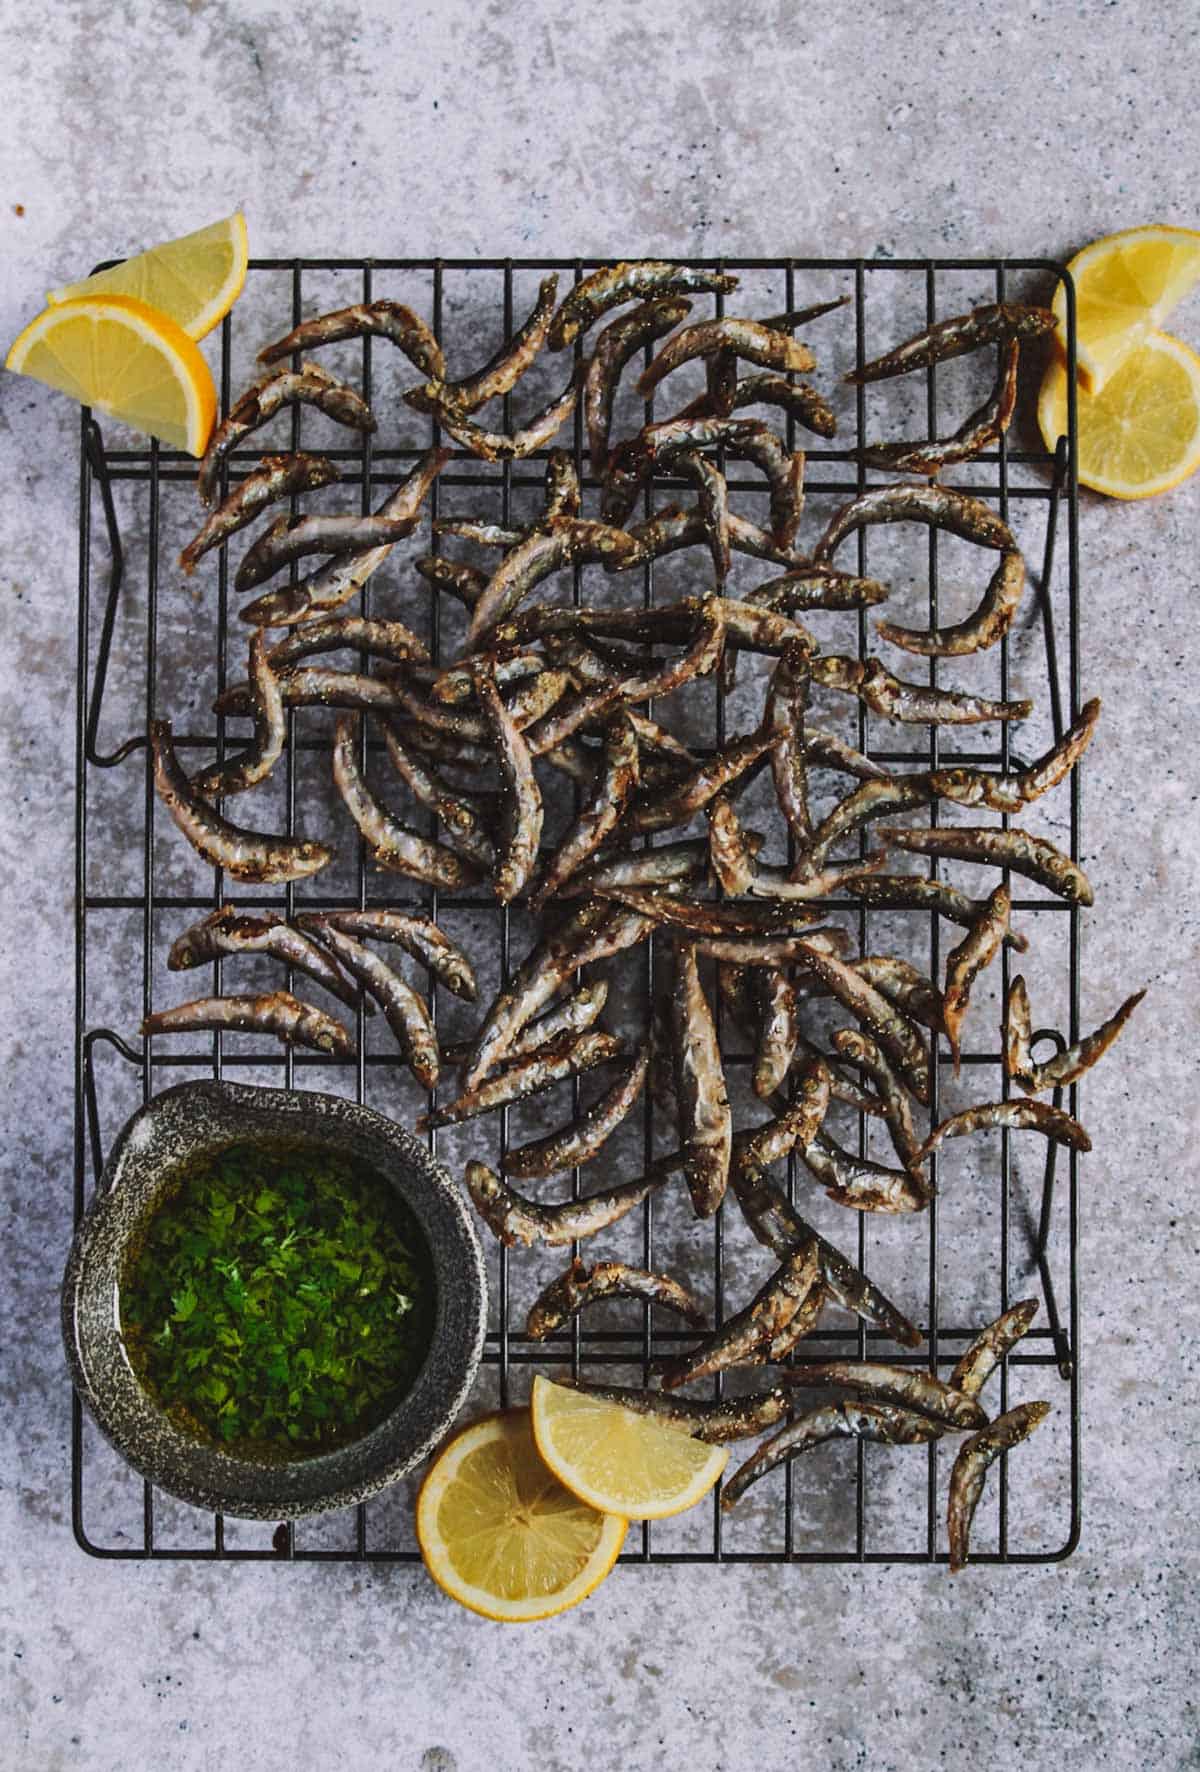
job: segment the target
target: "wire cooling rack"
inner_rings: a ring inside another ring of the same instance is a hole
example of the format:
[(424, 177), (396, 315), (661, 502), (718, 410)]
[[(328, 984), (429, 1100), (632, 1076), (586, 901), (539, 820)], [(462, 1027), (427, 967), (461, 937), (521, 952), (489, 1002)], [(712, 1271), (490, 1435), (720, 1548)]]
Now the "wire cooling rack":
[[(183, 753), (226, 754), (226, 722), (206, 712), (212, 695), (243, 670), (245, 633), (232, 618), (224, 557), (194, 592), (174, 568), (179, 543), (197, 523), (193, 462), (158, 445), (111, 447), (88, 412), (81, 433), (76, 866), (76, 1222), (102, 1170), (109, 1143), (127, 1114), (168, 1083), (199, 1076), (333, 1089), (403, 1118), (424, 1104), (401, 1088), (394, 1051), (372, 1048), (360, 1010), (356, 1059), (263, 1050), (248, 1036), (217, 1036), (187, 1051), (137, 1040), (140, 1016), (176, 996), (221, 988), (221, 971), (171, 981), (164, 949), (183, 926), (224, 900), (223, 887), (156, 814), (146, 735), (151, 717), (171, 714)], [(974, 1562), (1059, 1561), (1076, 1547), (1080, 1518), (1076, 1155), (1025, 1140), (1018, 1160), (1007, 1133), (979, 1144), (952, 1177), (943, 1153), (940, 1192), (923, 1216), (886, 1221), (829, 1207), (792, 1163), (787, 1184), (806, 1214), (922, 1324), (927, 1340), (915, 1354), (833, 1312), (796, 1359), (887, 1357), (946, 1372), (981, 1323), (1024, 1294), (1040, 1298), (1038, 1322), (999, 1377), (995, 1411), (1040, 1393), (1055, 1404), (1047, 1432), (994, 1480), (976, 1526)], [(1021, 626), (990, 655), (998, 681), (962, 687), (1034, 696), (1043, 725), (1038, 739), (1007, 727), (896, 729), (856, 708), (847, 737), (877, 760), (922, 769), (964, 762), (1015, 768), (1062, 733), (1080, 707), (1077, 516), (1073, 393), (1067, 430), (1052, 455), (1009, 439), (951, 478), (1011, 517), (1031, 570)], [(954, 1441), (917, 1451), (848, 1445), (825, 1449), (760, 1485), (745, 1520), (705, 1504), (676, 1520), (631, 1528), (623, 1562), (944, 1562), (944, 1493)], [(509, 335), (542, 274), (580, 281), (595, 260), (252, 260), (246, 292), (218, 335), (222, 409), (250, 378), (253, 350), (309, 312), (395, 294), (423, 311), (458, 363), (479, 362), (485, 312)], [(73, 1399), (72, 1518), (78, 1544), (95, 1557), (414, 1562), (409, 1485), (343, 1515), (264, 1528), (187, 1509), (132, 1475), (103, 1441)], [(846, 293), (850, 304), (811, 341), (836, 375), (927, 323), (977, 303), (1066, 288), (1068, 387), (1074, 389), (1074, 289), (1059, 265), (1039, 260), (793, 260), (696, 261), (740, 274), (739, 312), (767, 313)], [(533, 1366), (637, 1383), (684, 1337), (641, 1306), (616, 1307), (542, 1345), (526, 1340), (519, 1260), (487, 1235), (493, 1311), (477, 1395), (481, 1407), (523, 1398)], [(270, 447), (321, 447), (342, 469), (338, 508), (371, 509), (438, 434), (401, 407), (410, 436), (394, 443), (379, 384), (401, 370), (391, 348), (366, 339), (322, 360), (351, 375), (382, 414), (379, 436), (313, 442), (313, 415), (296, 409), (226, 465), (226, 485)], [(963, 417), (954, 363), (877, 388), (844, 389), (835, 442), (788, 434), (806, 447), (808, 504), (829, 507), (877, 480), (858, 463), (853, 448), (878, 430), (874, 398), (895, 399), (886, 434), (942, 435)], [(460, 913), (498, 974), (521, 961), (530, 940), (517, 911), (369, 873), (360, 851), (353, 866), (277, 892), (230, 893), (238, 902), (300, 909), (405, 901), (450, 923)], [(764, 1252), (742, 1246), (726, 1211), (709, 1226), (673, 1226), (663, 1201), (651, 1195), (620, 1253), (650, 1265), (687, 1261), (718, 1315), (737, 1308), (762, 1279)], [(1060, 1045), (1079, 1034), (1079, 910), (1027, 892), (1022, 880), (1013, 908), (1035, 954), (1044, 935), (1053, 951), (1041, 986), (1060, 1026), (1037, 1036)], [(492, 470), (460, 452), (432, 488), (431, 513), (472, 512), (507, 524), (542, 480), (538, 457)], [(276, 824), (257, 804), (252, 824), (312, 830), (308, 805), (329, 741), (293, 711)], [(865, 953), (879, 929), (937, 977), (947, 938), (930, 912), (879, 913), (842, 900)], [(421, 611), (434, 658), (452, 653), (451, 613), (412, 575), (368, 587), (363, 606), (416, 624)], [(999, 994), (963, 1057), (976, 1100), (1008, 1092), (999, 1052)], [(919, 609), (932, 625), (952, 614), (943, 538), (931, 530), (913, 564)], [(669, 1143), (647, 1100), (610, 1149), (631, 1175)], [(653, 946), (611, 969), (628, 1011), (644, 1025), (655, 977)], [(1079, 859), (1079, 770), (1061, 792), (1055, 837)], [(857, 571), (890, 576), (878, 532), (859, 533)], [(719, 683), (705, 712), (709, 744), (723, 742), (732, 701)], [(644, 568), (638, 591), (646, 603), (672, 595), (667, 561)], [(870, 635), (862, 613), (834, 648), (867, 653)], [(934, 1072), (931, 1122), (947, 1111), (946, 1055)], [(577, 416), (573, 448), (587, 498), (596, 499)], [(763, 488), (731, 470), (730, 492), (750, 504)], [(573, 597), (590, 602), (599, 591), (575, 569)], [(1012, 963), (1006, 948), (992, 990), (1006, 992)], [(458, 1009), (429, 983), (435, 1016)], [(908, 661), (915, 666), (937, 684), (942, 661)], [(731, 1090), (749, 1060), (730, 1054)], [(859, 1121), (858, 1151), (867, 1152), (872, 1130)], [(456, 1168), (466, 1147), (461, 1144), (441, 1151)], [(507, 1113), (494, 1157), (508, 1147)]]

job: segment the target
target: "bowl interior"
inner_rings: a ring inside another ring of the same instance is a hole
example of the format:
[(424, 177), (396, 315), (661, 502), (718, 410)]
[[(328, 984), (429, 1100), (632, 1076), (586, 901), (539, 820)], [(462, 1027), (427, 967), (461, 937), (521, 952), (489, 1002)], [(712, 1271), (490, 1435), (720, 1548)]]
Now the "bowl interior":
[[(403, 1475), (442, 1437), (467, 1395), (481, 1354), (487, 1298), (482, 1255), (463, 1201), (446, 1171), (413, 1136), (373, 1110), (330, 1096), (201, 1081), (163, 1092), (132, 1118), (114, 1146), (95, 1200), (77, 1235), (63, 1280), (64, 1339), (77, 1388), (108, 1439), (140, 1473), (168, 1492), (195, 1505), (247, 1518), (292, 1518), (354, 1504)], [(208, 1443), (174, 1423), (136, 1377), (119, 1325), (118, 1291), (129, 1253), (183, 1174), (232, 1146), (245, 1143), (336, 1151), (388, 1182), (411, 1213), (428, 1247), (436, 1299), (429, 1346), (411, 1387), (382, 1421), (354, 1441), (325, 1452), (281, 1460), (246, 1457)]]

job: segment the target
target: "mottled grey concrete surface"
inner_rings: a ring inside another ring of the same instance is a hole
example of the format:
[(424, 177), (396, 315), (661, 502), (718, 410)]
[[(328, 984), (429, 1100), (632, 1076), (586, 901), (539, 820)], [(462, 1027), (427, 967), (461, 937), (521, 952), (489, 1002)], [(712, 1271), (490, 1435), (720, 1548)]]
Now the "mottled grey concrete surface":
[[(1087, 925), (1085, 1019), (1146, 978), (1153, 991), (1136, 1031), (1083, 1093), (1096, 1151), (1081, 1167), (1086, 1500), (1081, 1551), (1063, 1566), (1002, 1570), (704, 1569), (619, 1572), (586, 1607), (556, 1622), (508, 1632), (455, 1610), (418, 1571), (100, 1563), (79, 1553), (69, 1523), (69, 1413), (54, 1296), (69, 1227), (76, 416), (58, 397), (11, 378), (0, 383), (0, 605), (4, 613), (3, 991), (4, 1285), (0, 1289), (0, 1617), (3, 1621), (0, 1762), (7, 1772), (325, 1768), (438, 1769), (816, 1765), (892, 1772), (930, 1765), (1175, 1769), (1197, 1765), (1196, 1658), (1196, 889), (1197, 482), (1145, 507), (1083, 501), (1084, 689), (1105, 696), (1104, 726), (1087, 765), (1087, 862), (1102, 890)], [(1150, 219), (1196, 224), (1198, 18), (1191, 4), (904, 5), (748, 8), (619, 0), (585, 12), (542, 2), (297, 8), (223, 0), (20, 9), (8, 0), (0, 100), (0, 339), (11, 339), (46, 289), (106, 256), (197, 225), (244, 200), (258, 253), (998, 253), (1064, 257), (1094, 235)], [(1200, 305), (1193, 300), (1176, 329), (1200, 343)]]

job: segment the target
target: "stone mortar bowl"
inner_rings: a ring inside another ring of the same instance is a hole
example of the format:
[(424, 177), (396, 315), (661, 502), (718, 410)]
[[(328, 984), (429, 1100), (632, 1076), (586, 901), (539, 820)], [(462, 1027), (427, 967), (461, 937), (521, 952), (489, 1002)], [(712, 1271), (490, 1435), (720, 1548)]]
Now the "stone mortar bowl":
[[(64, 1340), (74, 1384), (107, 1439), (140, 1474), (170, 1494), (196, 1506), (246, 1519), (290, 1520), (357, 1504), (398, 1479), (432, 1451), (449, 1428), (468, 1394), (481, 1357), (488, 1300), (483, 1256), (467, 1209), (449, 1174), (414, 1136), (373, 1110), (330, 1095), (199, 1080), (163, 1091), (128, 1121), (113, 1147), (96, 1195), (76, 1235), (63, 1277), (62, 1312)], [(127, 1250), (170, 1191), (182, 1170), (235, 1144), (259, 1140), (328, 1149), (358, 1160), (393, 1186), (424, 1232), (433, 1265), (437, 1305), (429, 1352), (410, 1390), (387, 1417), (360, 1439), (322, 1454), (269, 1464), (234, 1455), (190, 1436), (161, 1410), (135, 1377), (119, 1329), (118, 1286)]]

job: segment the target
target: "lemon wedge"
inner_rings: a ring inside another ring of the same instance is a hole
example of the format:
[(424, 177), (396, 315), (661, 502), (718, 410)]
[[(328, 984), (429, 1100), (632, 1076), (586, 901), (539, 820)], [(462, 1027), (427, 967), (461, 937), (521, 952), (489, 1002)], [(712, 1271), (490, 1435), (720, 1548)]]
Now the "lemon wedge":
[[(1078, 253), (1067, 265), (1076, 287), (1078, 373), (1082, 386), (1093, 395), (1099, 393), (1128, 356), (1147, 342), (1151, 334), (1160, 329), (1176, 306), (1200, 280), (1200, 232), (1162, 225), (1149, 225), (1126, 230), (1099, 239)], [(1052, 304), (1060, 322), (1056, 338), (1066, 338), (1066, 295), (1060, 284)]]
[(113, 295), (76, 300), (45, 309), (17, 338), (6, 359), (5, 368), (31, 377), (194, 456), (202, 456), (215, 419), (216, 399), (212, 376), (195, 343), (172, 320), (130, 297)]
[(440, 1588), (467, 1608), (495, 1621), (522, 1622), (551, 1617), (576, 1605), (592, 1593), (611, 1569), (625, 1540), (627, 1521), (589, 1506), (563, 1487), (537, 1454), (528, 1409), (492, 1414), (466, 1428), (443, 1450), (425, 1478), (417, 1503), (416, 1531), (427, 1570)]
[(194, 341), (205, 337), (229, 311), (244, 286), (248, 260), (248, 239), (244, 216), (238, 212), (183, 237), (160, 244), (111, 268), (47, 293), (47, 303), (51, 306), (100, 295), (129, 296), (173, 320)]
[[(1098, 492), (1126, 500), (1147, 498), (1176, 486), (1200, 466), (1200, 356), (1170, 334), (1154, 333), (1109, 377), (1099, 395), (1077, 389), (1079, 479), (1081, 483)], [(1060, 361), (1051, 361), (1043, 380), (1038, 401), (1038, 420), (1047, 449), (1053, 450), (1057, 437), (1067, 430), (1067, 374)]]
[(572, 1493), (599, 1510), (638, 1520), (668, 1517), (691, 1507), (713, 1487), (727, 1466), (729, 1449), (700, 1442), (680, 1429), (605, 1400), (555, 1384), (539, 1376), (534, 1379), (531, 1402), (533, 1431), (541, 1458)]

